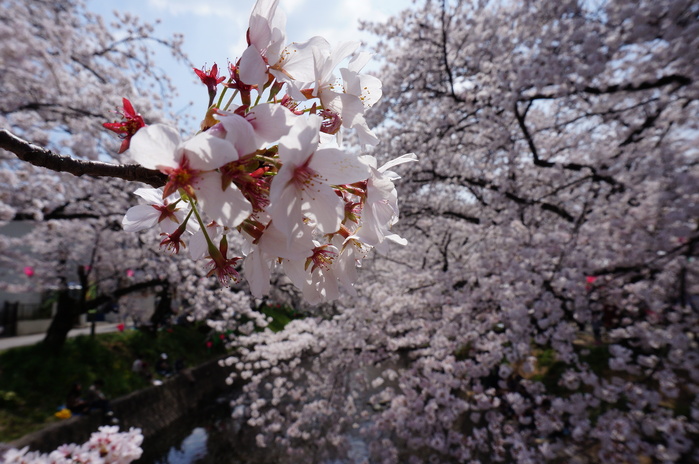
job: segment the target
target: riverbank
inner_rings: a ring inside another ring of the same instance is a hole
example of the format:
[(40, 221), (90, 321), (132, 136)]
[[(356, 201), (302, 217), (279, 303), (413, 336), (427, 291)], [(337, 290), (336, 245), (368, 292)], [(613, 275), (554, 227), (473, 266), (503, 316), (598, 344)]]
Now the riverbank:
[[(68, 392), (81, 385), (83, 395), (96, 380), (103, 380), (103, 391), (108, 399), (122, 398), (133, 392), (148, 388), (152, 385), (151, 380), (166, 380), (168, 372), (191, 366), (200, 366), (225, 354), (222, 337), (227, 335), (214, 332), (206, 325), (175, 325), (155, 333), (132, 330), (102, 334), (94, 336), (82, 335), (68, 339), (60, 351), (47, 350), (41, 343), (9, 349), (0, 353), (0, 442), (8, 443), (59, 421), (55, 414), (62, 405), (66, 404)], [(134, 372), (132, 366), (136, 359), (141, 360), (142, 372)]]
[[(231, 368), (224, 365), (217, 359), (186, 371), (164, 381), (162, 385), (148, 387), (117, 399), (112, 402), (115, 417), (119, 419), (119, 426), (123, 431), (131, 427), (137, 427), (141, 429), (146, 440), (153, 435), (189, 414), (193, 413), (211, 398), (230, 391), (232, 387), (228, 386), (225, 381)], [(20, 448), (28, 445), (31, 450), (50, 451), (65, 443), (83, 443), (103, 422), (101, 414), (97, 412), (84, 416), (77, 416), (52, 424), (45, 428), (8, 443), (11, 447)]]

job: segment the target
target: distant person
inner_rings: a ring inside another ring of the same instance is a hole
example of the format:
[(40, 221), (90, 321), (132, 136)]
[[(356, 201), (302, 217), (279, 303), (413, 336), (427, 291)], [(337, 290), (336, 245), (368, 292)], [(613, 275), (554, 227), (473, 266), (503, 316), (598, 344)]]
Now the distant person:
[(85, 397), (85, 401), (88, 403), (90, 410), (101, 410), (104, 419), (111, 419), (111, 423), (117, 423), (110, 404), (106, 396), (103, 391), (104, 385), (104, 381), (101, 379), (96, 379), (90, 387)]
[(194, 385), (195, 381), (193, 374), (192, 369), (186, 367), (185, 359), (180, 358), (174, 363), (175, 373), (180, 374), (191, 384), (189, 385)]
[(141, 358), (140, 356), (137, 356), (132, 365), (132, 372), (136, 373), (137, 374), (142, 375), (144, 368), (144, 362)]
[(89, 412), (90, 406), (88, 402), (83, 398), (82, 393), (82, 385), (79, 383), (74, 383), (71, 388), (66, 398), (66, 408), (70, 410), (72, 415), (77, 415), (84, 414)]
[(155, 369), (158, 374), (162, 376), (167, 377), (171, 376), (173, 373), (172, 367), (169, 362), (168, 357), (166, 353), (162, 353), (160, 357), (156, 363)]
[(104, 386), (104, 381), (101, 379), (97, 379), (89, 388), (85, 398), (90, 405), (91, 409), (104, 409), (104, 405), (109, 403), (108, 402), (105, 395), (102, 390)]
[(140, 376), (147, 381), (152, 381), (152, 375), (149, 364), (146, 362), (140, 354), (136, 354), (136, 358), (132, 364), (132, 372)]

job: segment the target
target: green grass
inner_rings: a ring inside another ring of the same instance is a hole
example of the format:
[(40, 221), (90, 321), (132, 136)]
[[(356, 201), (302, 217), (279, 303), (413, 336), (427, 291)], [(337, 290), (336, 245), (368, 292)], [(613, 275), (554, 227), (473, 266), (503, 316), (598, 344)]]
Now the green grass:
[(85, 391), (93, 381), (100, 378), (105, 382), (104, 391), (109, 398), (115, 398), (148, 386), (148, 382), (131, 371), (131, 365), (139, 354), (152, 368), (161, 353), (167, 353), (171, 362), (181, 358), (187, 366), (193, 366), (224, 353), (223, 343), (206, 344), (212, 340), (219, 341), (219, 337), (212, 334), (206, 326), (196, 326), (184, 327), (176, 326), (154, 335), (134, 330), (118, 333), (100, 334), (95, 337), (83, 336), (68, 339), (60, 353), (48, 352), (41, 344), (11, 349), (0, 353), (0, 442), (11, 441), (57, 420), (54, 416), (58, 406), (62, 405), (71, 386), (78, 381)]
[(268, 324), (268, 328), (274, 332), (282, 331), (286, 325), (294, 319), (300, 317), (293, 309), (287, 306), (277, 305), (272, 306), (268, 305), (262, 305), (258, 310), (273, 320)]

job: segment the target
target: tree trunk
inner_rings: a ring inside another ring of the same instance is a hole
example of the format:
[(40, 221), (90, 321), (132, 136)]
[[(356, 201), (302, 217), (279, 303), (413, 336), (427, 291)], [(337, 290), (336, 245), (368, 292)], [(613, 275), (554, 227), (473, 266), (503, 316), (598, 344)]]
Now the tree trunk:
[(170, 291), (170, 287), (167, 283), (164, 284), (159, 292), (159, 300), (154, 312), (150, 319), (152, 331), (157, 332), (158, 328), (166, 324), (167, 320), (172, 314), (171, 303), (172, 301)]
[(79, 314), (79, 305), (74, 299), (70, 297), (67, 290), (61, 290), (58, 295), (57, 307), (57, 311), (42, 343), (52, 352), (59, 353), (63, 346), (70, 330), (72, 329)]
[(169, 285), (167, 281), (157, 279), (149, 281), (136, 283), (128, 287), (122, 288), (108, 295), (101, 295), (86, 302), (87, 290), (87, 283), (86, 279), (78, 299), (71, 298), (67, 290), (63, 290), (59, 293), (56, 313), (42, 343), (51, 351), (59, 352), (65, 342), (69, 332), (77, 322), (77, 318), (88, 311), (111, 301), (116, 301), (120, 297), (136, 291), (157, 286), (163, 285), (160, 303), (156, 309), (159, 319), (168, 316), (170, 311)]

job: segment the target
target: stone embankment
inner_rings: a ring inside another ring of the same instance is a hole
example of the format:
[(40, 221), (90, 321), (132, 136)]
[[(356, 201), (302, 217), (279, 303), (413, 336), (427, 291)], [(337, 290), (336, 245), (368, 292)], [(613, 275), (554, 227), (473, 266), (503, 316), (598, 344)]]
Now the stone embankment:
[[(218, 359), (188, 370), (192, 376), (180, 374), (166, 381), (161, 385), (146, 388), (117, 399), (111, 402), (115, 417), (119, 420), (120, 430), (127, 430), (131, 427), (140, 428), (147, 439), (186, 415), (195, 411), (204, 404), (210, 403), (212, 399), (230, 390), (225, 381), (231, 368), (219, 366)], [(100, 425), (105, 425), (100, 411), (89, 415), (73, 417), (53, 424), (43, 429), (20, 438), (8, 445), (18, 448), (29, 446), (31, 450), (50, 452), (65, 443), (84, 443)]]

